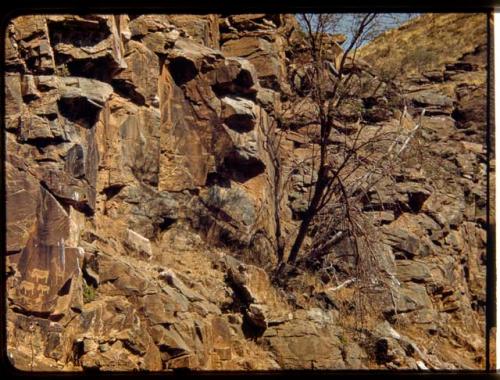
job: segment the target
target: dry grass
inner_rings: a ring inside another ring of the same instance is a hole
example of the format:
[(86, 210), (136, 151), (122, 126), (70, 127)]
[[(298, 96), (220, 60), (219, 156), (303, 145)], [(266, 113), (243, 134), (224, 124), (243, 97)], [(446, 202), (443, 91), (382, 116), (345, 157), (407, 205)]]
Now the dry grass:
[(487, 17), (485, 13), (473, 14), (451, 13), (438, 14), (428, 13), (411, 20), (396, 29), (388, 30), (360, 50), (360, 56), (368, 62), (380, 69), (391, 70), (406, 75), (419, 71), (441, 68), (443, 64), (455, 61), (465, 53), (473, 51), (475, 47), (487, 41), (486, 28)]

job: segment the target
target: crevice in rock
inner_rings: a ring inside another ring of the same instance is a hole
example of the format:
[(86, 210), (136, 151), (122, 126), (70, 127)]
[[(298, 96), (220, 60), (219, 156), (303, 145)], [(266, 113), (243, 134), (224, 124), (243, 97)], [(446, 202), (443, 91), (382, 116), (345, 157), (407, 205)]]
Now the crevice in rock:
[(122, 341), (125, 348), (135, 355), (140, 355), (144, 353), (134, 344), (134, 343), (127, 339), (126, 339)]
[(409, 201), (409, 206), (412, 212), (415, 213), (421, 212), (420, 211), (423, 205), (428, 198), (429, 197), (427, 194), (419, 193), (410, 193), (409, 195), (408, 193)]
[(209, 187), (216, 185), (220, 187), (226, 188), (230, 188), (230, 181), (219, 173), (217, 172), (211, 172), (207, 174), (207, 177), (205, 185)]
[(225, 119), (225, 124), (233, 130), (239, 133), (246, 133), (251, 131), (254, 129), (255, 123), (254, 119), (252, 116), (244, 114), (234, 114)]
[(83, 278), (86, 284), (87, 284), (95, 288), (97, 288), (99, 284), (98, 281), (98, 274), (97, 276), (98, 270), (97, 265), (98, 265), (96, 260), (85, 260), (82, 273)]
[(62, 136), (55, 136), (53, 137), (43, 137), (33, 138), (26, 140), (18, 140), (19, 142), (24, 144), (36, 146), (39, 150), (47, 147), (48, 146), (55, 145), (59, 145), (67, 142), (69, 141)]
[(78, 97), (74, 98), (61, 98), (58, 102), (58, 107), (62, 116), (80, 126), (87, 128), (91, 128), (97, 121), (101, 108), (98, 106), (93, 104), (87, 99), (83, 97)]
[(59, 22), (57, 21), (47, 20), (47, 24), (50, 40), (52, 45), (56, 45), (60, 43), (67, 44), (77, 47), (91, 47), (106, 39), (111, 34), (106, 24), (105, 20), (88, 20), (66, 20)]
[(71, 355), (72, 353), (72, 360), (75, 365), (80, 365), (80, 359), (84, 354), (85, 353), (84, 348), (84, 344), (83, 340), (79, 341), (74, 341), (73, 343), (72, 350)]
[(223, 85), (217, 84), (212, 86), (212, 89), (218, 98), (221, 98), (225, 96), (231, 95), (231, 96), (243, 98), (257, 102), (257, 97), (256, 99), (257, 92), (252, 89), (245, 90), (239, 87), (228, 85)]
[(102, 195), (103, 193), (106, 197), (107, 202), (108, 201), (120, 193), (121, 191), (125, 186), (124, 184), (112, 184), (112, 185), (105, 187), (101, 192)]
[(39, 163), (55, 163), (59, 162), (59, 161), (53, 158), (43, 158), (39, 159), (34, 160)]
[(168, 66), (171, 75), (175, 82), (177, 86), (181, 86), (186, 83), (195, 78), (198, 72), (193, 62), (183, 57), (178, 57), (171, 60)]
[(63, 70), (62, 74), (80, 77), (95, 79), (104, 82), (110, 82), (113, 76), (119, 69), (115, 61), (110, 57), (101, 57), (93, 59), (88, 59), (70, 60), (71, 57), (61, 54), (56, 53), (55, 56), (56, 64), (60, 70)]
[(391, 360), (388, 354), (388, 341), (385, 339), (380, 339), (376, 342), (375, 347), (375, 357), (377, 364), (382, 364), (386, 363)]
[(127, 81), (120, 79), (112, 79), (111, 84), (116, 93), (121, 96), (130, 100), (138, 105), (142, 106), (145, 105), (146, 101), (143, 95), (138, 92), (137, 91), (135, 86)]
[(244, 160), (237, 151), (233, 151), (224, 158), (223, 167), (222, 171), (228, 174), (234, 180), (238, 182), (243, 183), (263, 173), (264, 173), (266, 167), (264, 163), (257, 159), (249, 158)]
[(12, 307), (12, 311), (19, 314), (30, 317), (35, 317), (44, 319), (48, 319), (50, 316), (50, 312), (39, 312), (35, 311), (27, 310), (21, 306), (17, 305), (13, 305)]
[(82, 213), (88, 217), (94, 215), (94, 210), (88, 204), (83, 202), (79, 202), (74, 200), (61, 197), (54, 193), (46, 183), (43, 179), (40, 183), (41, 186), (54, 197), (67, 213), (70, 211), (69, 206), (72, 206), (76, 210)]
[(170, 228), (177, 220), (178, 219), (168, 217), (164, 217), (162, 222), (158, 224), (158, 229), (159, 227), (160, 232), (162, 232)]
[(213, 91), (219, 99), (228, 95), (245, 98), (255, 101), (257, 93), (256, 89), (252, 87), (254, 85), (253, 80), (251, 73), (246, 70), (241, 70), (236, 77), (233, 82), (221, 83), (216, 83), (211, 86)]
[(160, 344), (158, 347), (160, 352), (165, 353), (169, 355), (169, 357), (167, 361), (184, 356), (188, 354), (184, 349), (169, 346), (164, 344)]
[(58, 292), (57, 295), (58, 296), (60, 297), (65, 295), (69, 294), (71, 287), (72, 280), (71, 278), (67, 280)]
[(247, 315), (247, 313), (243, 314), (243, 318), (242, 331), (245, 338), (246, 339), (254, 340), (262, 336), (265, 332), (266, 328), (258, 326), (255, 325)]
[(73, 201), (68, 201), (69, 204), (73, 206), (74, 209), (84, 214), (85, 216), (90, 217), (94, 215), (94, 210), (86, 203), (79, 202)]
[(23, 95), (22, 98), (24, 102), (25, 103), (29, 103), (34, 100), (39, 99), (39, 96), (35, 94), (25, 94), (27, 95)]
[(457, 108), (454, 108), (451, 114), (451, 117), (460, 125), (456, 127), (458, 127), (463, 126), (461, 125), (467, 121), (466, 115), (461, 111)]

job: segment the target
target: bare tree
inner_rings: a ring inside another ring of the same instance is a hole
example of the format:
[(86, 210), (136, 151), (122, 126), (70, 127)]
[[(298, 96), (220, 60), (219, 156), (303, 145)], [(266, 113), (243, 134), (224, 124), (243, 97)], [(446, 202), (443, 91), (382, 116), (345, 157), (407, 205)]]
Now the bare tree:
[(342, 52), (338, 65), (335, 70), (331, 70), (332, 63), (327, 58), (327, 51), (325, 51), (325, 39), (329, 33), (336, 29), (342, 20), (342, 15), (336, 14), (302, 14), (299, 19), (305, 27), (310, 59), (311, 59), (309, 72), (311, 87), (308, 95), (317, 107), (320, 128), (319, 149), (319, 163), (316, 170), (317, 178), (309, 205), (303, 216), (297, 235), (289, 253), (288, 262), (295, 262), (310, 225), (315, 215), (324, 207), (327, 190), (338, 180), (339, 176), (355, 154), (358, 147), (354, 145), (349, 148), (346, 146), (344, 157), (342, 161), (334, 164), (328, 149), (328, 139), (333, 127), (332, 110), (338, 108), (346, 97), (354, 70), (345, 75), (345, 67), (348, 60), (352, 66), (356, 57), (357, 48), (371, 35), (372, 27), (378, 15), (371, 13), (353, 16), (352, 35), (347, 47)]
[[(306, 210), (302, 216), (298, 231), (289, 252), (287, 262), (295, 263), (313, 219), (326, 207), (333, 202), (347, 203), (354, 195), (360, 197), (389, 172), (390, 167), (406, 146), (413, 135), (399, 128), (388, 130), (382, 126), (375, 128), (367, 128), (366, 124), (358, 123), (355, 136), (344, 135), (344, 141), (334, 146), (329, 142), (333, 129), (342, 130), (344, 122), (338, 116), (338, 110), (351, 99), (358, 97), (361, 90), (358, 76), (360, 72), (357, 54), (360, 47), (381, 32), (387, 23), (386, 16), (368, 12), (365, 14), (299, 14), (299, 20), (305, 31), (305, 40), (307, 48), (307, 58), (304, 63), (309, 87), (302, 96), (310, 99), (317, 113), (317, 119), (319, 126), (319, 137), (317, 141), (317, 148), (312, 144), (311, 160), (315, 179)], [(342, 50), (337, 44), (337, 51), (332, 55), (332, 32), (348, 29), (349, 37), (346, 42), (346, 47)], [(331, 236), (324, 243), (323, 250), (345, 236), (339, 233)], [(321, 250), (317, 246), (311, 253), (312, 257), (318, 255)], [(362, 177), (357, 174), (363, 172)]]
[[(357, 322), (364, 323), (368, 308), (374, 311), (392, 301), (395, 310), (397, 305), (394, 295), (399, 284), (391, 270), (391, 262), (380, 259), (384, 248), (380, 233), (364, 210), (364, 205), (372, 192), (389, 181), (395, 182), (394, 175), (404, 164), (407, 155), (421, 127), (423, 112), (417, 124), (402, 104), (399, 120), (380, 123), (366, 123), (361, 120), (345, 120), (339, 110), (354, 99), (358, 101), (368, 93), (375, 95), (384, 84), (358, 57), (358, 50), (364, 43), (380, 33), (387, 25), (384, 15), (370, 14), (343, 15), (335, 14), (307, 14), (298, 16), (305, 32), (303, 36), (304, 42), (299, 48), (301, 56), (295, 59), (295, 71), (302, 70), (305, 86), (301, 86), (297, 99), (292, 100), (283, 114), (289, 113), (292, 121), (297, 110), (295, 100), (300, 104), (306, 99), (312, 107), (318, 128), (311, 136), (307, 131), (310, 154), (290, 170), (288, 174), (280, 156), (280, 146), (290, 124), (280, 122), (282, 114), (276, 117), (277, 123), (267, 136), (266, 143), (274, 169), (276, 239), (278, 259), (282, 265), (285, 261), (293, 265), (299, 260), (310, 268), (330, 269), (335, 281), (330, 290), (335, 292), (347, 287), (354, 290), (353, 304), (356, 309)], [(287, 256), (285, 250), (285, 241), (282, 229), (280, 206), (292, 175), (297, 168), (311, 176), (306, 210), (302, 213), (297, 231)], [(342, 41), (341, 37), (334, 34), (340, 30), (344, 32), (350, 28), (343, 50), (335, 41)], [(298, 257), (308, 233), (313, 238), (307, 253)], [(336, 274), (336, 268), (343, 265), (343, 260), (350, 263), (349, 271)], [(279, 264), (275, 279), (286, 282), (280, 270), (287, 267)], [(373, 88), (367, 91), (364, 87), (366, 78), (374, 78)]]

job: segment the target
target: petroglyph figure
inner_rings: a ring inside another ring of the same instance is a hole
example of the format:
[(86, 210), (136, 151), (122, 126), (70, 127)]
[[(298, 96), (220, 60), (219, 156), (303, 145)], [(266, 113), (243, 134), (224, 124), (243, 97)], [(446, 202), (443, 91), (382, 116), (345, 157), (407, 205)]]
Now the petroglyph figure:
[[(34, 289), (35, 288), (34, 283), (23, 280), (20, 285), (20, 290), (21, 294), (26, 294), (24, 295), (30, 294), (28, 295), (33, 295)], [(29, 294), (28, 292), (29, 290)]]
[(48, 274), (49, 274), (47, 270), (41, 270), (36, 268), (32, 270), (30, 274), (34, 282), (39, 283), (43, 283), (47, 284), (48, 282)]
[(43, 295), (47, 295), (49, 291), (49, 286), (41, 284), (37, 284), (36, 289)]

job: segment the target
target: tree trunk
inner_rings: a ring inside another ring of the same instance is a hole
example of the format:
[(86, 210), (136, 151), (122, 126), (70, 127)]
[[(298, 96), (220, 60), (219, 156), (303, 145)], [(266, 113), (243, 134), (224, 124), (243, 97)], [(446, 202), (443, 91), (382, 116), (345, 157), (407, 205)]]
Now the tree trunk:
[(287, 261), (289, 263), (294, 263), (296, 260), (301, 247), (303, 243), (309, 227), (312, 220), (317, 211), (318, 206), (326, 186), (326, 180), (323, 169), (319, 171), (320, 174), (316, 184), (314, 194), (310, 204), (302, 220), (300, 227), (293, 245), (290, 251)]
[(299, 251), (302, 245), (312, 218), (312, 213), (307, 212), (306, 215), (302, 221), (297, 235), (288, 257), (287, 262), (294, 263), (297, 257)]

